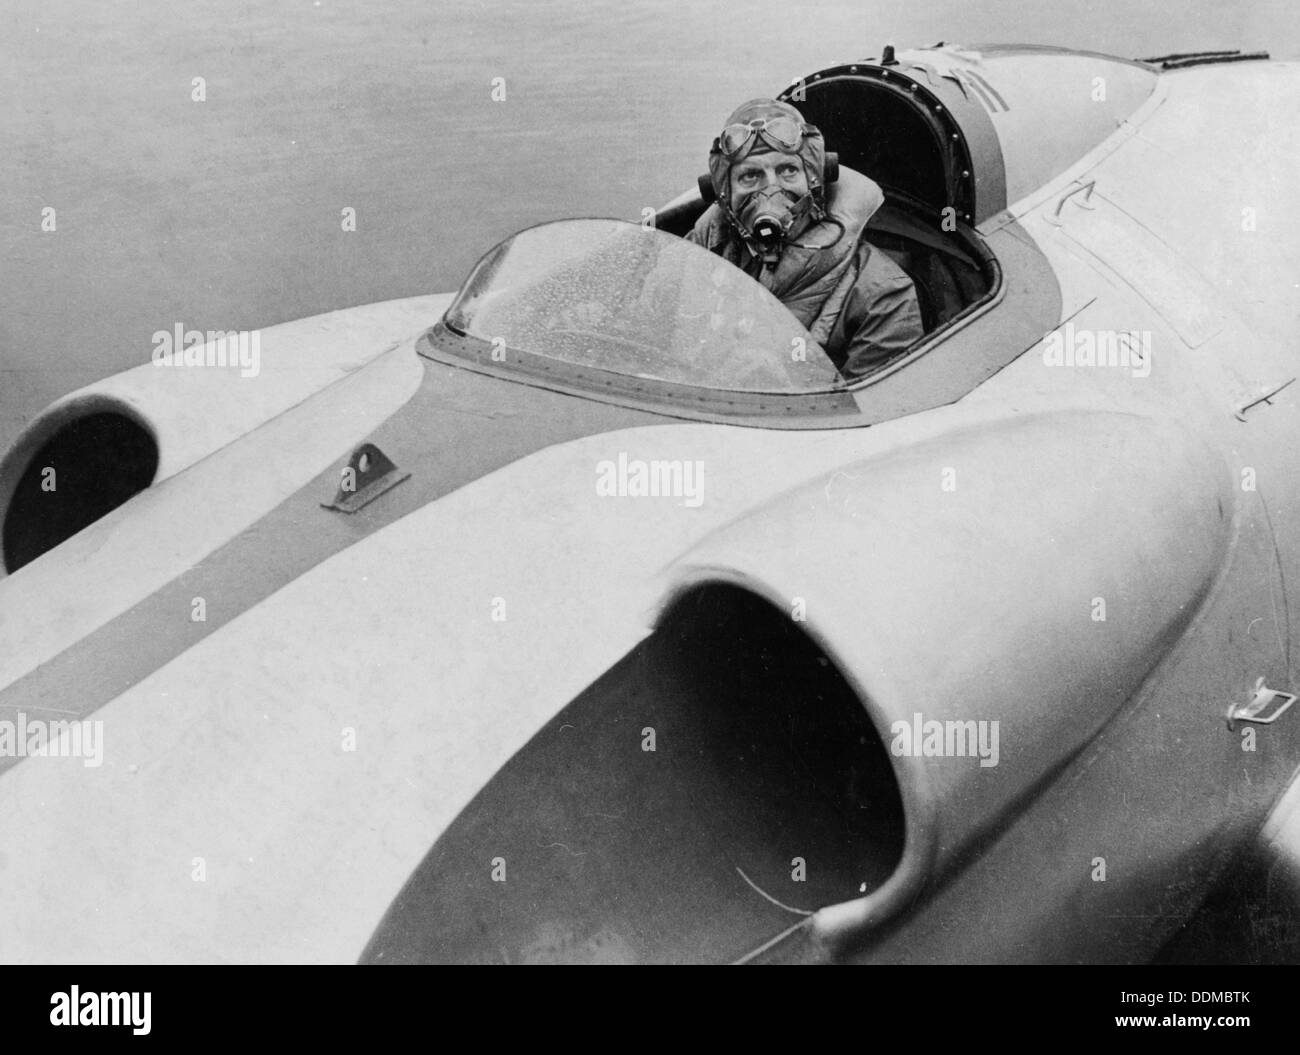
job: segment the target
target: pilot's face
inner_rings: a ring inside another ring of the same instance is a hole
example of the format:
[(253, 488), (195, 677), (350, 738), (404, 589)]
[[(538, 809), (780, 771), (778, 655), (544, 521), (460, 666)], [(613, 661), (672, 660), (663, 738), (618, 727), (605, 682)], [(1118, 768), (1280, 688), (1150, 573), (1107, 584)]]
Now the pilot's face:
[(808, 193), (809, 187), (802, 162), (797, 155), (774, 152), (767, 152), (750, 156), (732, 166), (730, 173), (730, 201), (733, 209), (739, 211), (745, 199), (753, 193), (767, 189), (779, 189), (789, 192), (797, 199)]

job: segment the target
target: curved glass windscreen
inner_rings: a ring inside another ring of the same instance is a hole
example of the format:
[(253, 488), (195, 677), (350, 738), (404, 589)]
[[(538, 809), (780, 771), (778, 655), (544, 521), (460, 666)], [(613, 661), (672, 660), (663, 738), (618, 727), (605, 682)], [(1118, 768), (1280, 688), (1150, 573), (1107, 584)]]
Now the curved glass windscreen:
[(490, 251), (476, 266), (443, 320), (451, 329), (503, 348), (628, 376), (712, 389), (742, 392), (803, 393), (839, 388), (844, 384), (831, 361), (796, 318), (762, 286), (722, 258), (670, 234), (618, 220), (582, 219), (550, 223), (522, 231)]

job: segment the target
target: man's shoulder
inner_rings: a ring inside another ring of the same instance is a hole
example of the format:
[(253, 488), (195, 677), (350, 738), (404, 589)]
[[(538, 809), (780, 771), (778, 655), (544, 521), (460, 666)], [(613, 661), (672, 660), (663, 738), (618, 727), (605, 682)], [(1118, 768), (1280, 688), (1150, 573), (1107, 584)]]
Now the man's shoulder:
[(856, 277), (846, 299), (841, 320), (852, 329), (866, 317), (893, 310), (909, 301), (916, 302), (917, 294), (914, 283), (900, 265), (881, 249), (868, 243), (864, 237), (857, 249), (854, 263)]
[(722, 212), (717, 203), (713, 203), (702, 213), (686, 236), (686, 240), (712, 250), (723, 242), (726, 234)]
[(846, 377), (854, 378), (864, 376), (887, 364), (924, 336), (925, 330), (915, 285), (903, 269), (883, 251), (864, 241), (858, 246), (858, 274), (832, 335), (828, 351), (832, 350)]
[(903, 292), (914, 289), (914, 284), (903, 269), (885, 252), (863, 238), (858, 247), (855, 262), (859, 276), (854, 288), (892, 292)]

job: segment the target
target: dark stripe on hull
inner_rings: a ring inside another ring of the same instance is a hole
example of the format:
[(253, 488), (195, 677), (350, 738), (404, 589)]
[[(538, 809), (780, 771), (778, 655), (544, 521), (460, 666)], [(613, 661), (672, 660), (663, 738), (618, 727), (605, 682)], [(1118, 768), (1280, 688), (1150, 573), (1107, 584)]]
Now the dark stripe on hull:
[[(332, 499), (338, 487), (339, 464), (331, 467), (183, 575), (0, 692), (0, 719), (16, 720), (18, 712), (46, 720), (86, 717), (237, 616), (330, 557), (407, 514), (483, 476), (546, 447), (600, 433), (647, 425), (684, 424), (679, 420), (510, 383), (421, 360), (425, 372), (421, 386), (408, 403), (367, 438), (412, 476), (353, 515), (322, 509), (320, 503)], [(206, 622), (191, 622), (191, 604), (196, 597), (205, 598)], [(0, 773), (20, 759), (0, 757)], [(213, 501), (238, 501), (237, 496), (222, 496)]]

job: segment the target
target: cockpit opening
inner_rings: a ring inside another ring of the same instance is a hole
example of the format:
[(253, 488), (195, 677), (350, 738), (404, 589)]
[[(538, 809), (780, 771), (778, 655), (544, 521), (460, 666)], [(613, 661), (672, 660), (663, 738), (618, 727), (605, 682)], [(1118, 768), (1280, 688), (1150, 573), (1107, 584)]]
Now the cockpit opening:
[[(870, 220), (863, 238), (890, 258), (911, 279), (916, 290), (924, 331), (928, 337), (987, 296), (996, 287), (997, 269), (989, 251), (973, 229), (975, 183), (971, 158), (953, 121), (929, 93), (920, 91), (913, 80), (881, 67), (843, 67), (795, 84), (780, 97), (796, 106), (807, 122), (821, 130), (829, 157), (838, 155), (838, 166), (867, 175), (883, 189), (886, 201)], [(709, 205), (701, 195), (687, 194), (665, 207), (656, 217), (657, 227), (684, 237)]]

